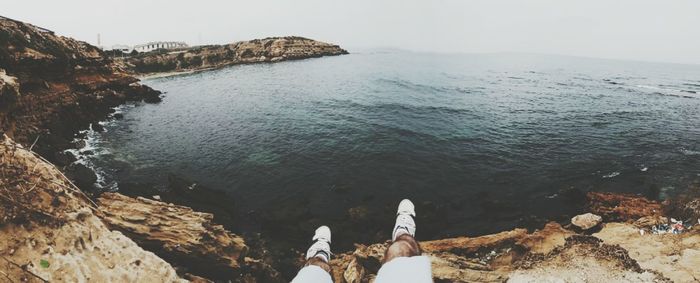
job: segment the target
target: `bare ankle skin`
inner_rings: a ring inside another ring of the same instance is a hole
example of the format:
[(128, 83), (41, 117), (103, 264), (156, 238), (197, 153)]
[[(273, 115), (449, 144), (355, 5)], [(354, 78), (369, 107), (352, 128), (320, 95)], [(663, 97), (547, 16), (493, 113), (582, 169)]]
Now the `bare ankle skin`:
[(413, 237), (408, 234), (402, 234), (388, 247), (385, 253), (383, 264), (389, 262), (395, 258), (402, 257), (407, 257), (418, 256), (422, 254), (422, 251), (418, 242)]

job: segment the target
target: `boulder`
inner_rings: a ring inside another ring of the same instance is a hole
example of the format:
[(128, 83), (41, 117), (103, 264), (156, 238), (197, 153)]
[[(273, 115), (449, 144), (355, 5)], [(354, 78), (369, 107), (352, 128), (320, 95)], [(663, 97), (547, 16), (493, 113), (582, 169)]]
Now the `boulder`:
[(0, 69), (0, 109), (16, 101), (20, 94), (20, 90), (19, 83), (16, 77), (11, 76), (7, 75), (4, 69)]
[(148, 250), (152, 251), (174, 264), (187, 267), (190, 273), (215, 280), (227, 280), (240, 276), (242, 263), (248, 250), (243, 238), (226, 230), (220, 225), (213, 223), (213, 214), (197, 212), (188, 207), (175, 205), (140, 197), (133, 198), (116, 193), (104, 193), (98, 199), (98, 203), (104, 215), (103, 219), (110, 227), (123, 233)]
[(583, 230), (588, 230), (599, 225), (602, 221), (602, 217), (591, 213), (585, 213), (587, 214), (578, 215), (574, 217), (571, 219), (571, 223), (575, 226)]
[(369, 209), (365, 206), (359, 206), (348, 209), (348, 214), (350, 218), (353, 222), (357, 222), (360, 223), (366, 220), (369, 214)]
[(78, 160), (77, 159), (76, 157), (72, 152), (68, 151), (64, 151), (62, 152), (56, 152), (54, 155), (53, 161), (54, 161), (56, 165), (62, 166), (66, 166)]
[(634, 225), (639, 228), (648, 228), (655, 225), (664, 224), (668, 224), (670, 220), (666, 217), (660, 216), (646, 216), (639, 219), (634, 222)]
[(83, 164), (76, 163), (71, 165), (66, 168), (66, 175), (75, 182), (76, 185), (82, 189), (90, 189), (95, 184), (97, 180), (97, 176), (95, 172), (90, 168)]

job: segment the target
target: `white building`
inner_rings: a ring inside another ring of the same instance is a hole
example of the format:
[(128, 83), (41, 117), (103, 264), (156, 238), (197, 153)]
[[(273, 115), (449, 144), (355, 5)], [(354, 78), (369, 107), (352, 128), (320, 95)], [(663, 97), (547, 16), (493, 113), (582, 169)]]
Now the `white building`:
[(129, 53), (133, 50), (130, 46), (126, 45), (113, 45), (111, 49), (114, 50), (118, 50), (124, 53)]
[(184, 48), (189, 46), (186, 43), (182, 42), (149, 42), (149, 43), (137, 45), (134, 46), (133, 49), (139, 52), (147, 52), (159, 49), (169, 49)]

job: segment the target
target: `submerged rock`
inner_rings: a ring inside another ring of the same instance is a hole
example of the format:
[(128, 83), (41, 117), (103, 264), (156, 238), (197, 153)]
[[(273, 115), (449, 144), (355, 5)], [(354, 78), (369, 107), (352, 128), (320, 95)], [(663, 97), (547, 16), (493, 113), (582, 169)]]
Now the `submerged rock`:
[(97, 176), (95, 172), (90, 168), (83, 164), (78, 163), (74, 163), (66, 168), (66, 175), (74, 181), (76, 185), (82, 189), (89, 191), (97, 181)]
[(64, 151), (62, 152), (58, 152), (54, 154), (54, 160), (56, 165), (62, 166), (66, 166), (78, 160), (77, 159), (77, 158), (72, 152), (68, 151)]

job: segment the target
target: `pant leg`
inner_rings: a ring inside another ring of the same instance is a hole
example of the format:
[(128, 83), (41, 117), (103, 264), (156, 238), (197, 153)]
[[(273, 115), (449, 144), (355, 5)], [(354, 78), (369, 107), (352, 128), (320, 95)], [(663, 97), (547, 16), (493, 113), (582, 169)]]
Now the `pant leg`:
[(320, 267), (315, 265), (310, 265), (301, 269), (296, 276), (291, 282), (294, 283), (333, 283), (332, 278), (329, 273)]
[(414, 283), (429, 283), (433, 282), (431, 265), (429, 257), (425, 256), (415, 256), (411, 257), (401, 257), (395, 258), (383, 265), (378, 272), (375, 283), (389, 283), (393, 282)]

